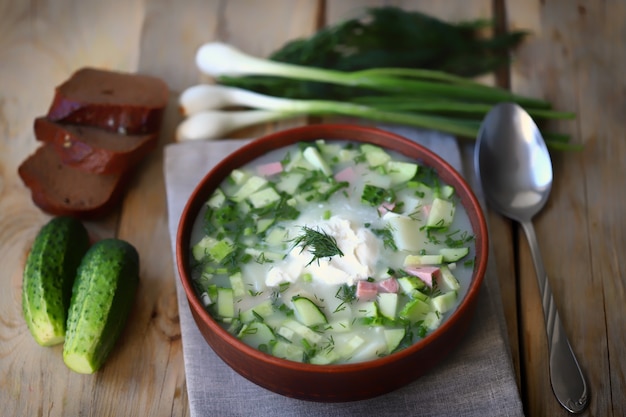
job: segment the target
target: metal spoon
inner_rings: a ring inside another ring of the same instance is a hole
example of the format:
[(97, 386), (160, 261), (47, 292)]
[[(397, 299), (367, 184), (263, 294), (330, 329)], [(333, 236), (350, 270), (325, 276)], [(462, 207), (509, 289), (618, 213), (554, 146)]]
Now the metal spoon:
[(489, 112), (482, 123), (477, 140), (475, 156), (475, 167), (487, 201), (494, 209), (521, 224), (528, 240), (540, 288), (549, 349), (550, 376), (553, 392), (562, 406), (572, 413), (578, 413), (584, 410), (588, 404), (589, 396), (586, 382), (566, 335), (554, 302), (548, 279), (545, 272), (531, 219), (543, 208), (548, 198), (552, 183), (552, 165), (546, 145), (535, 123), (525, 110), (513, 103), (500, 103)]

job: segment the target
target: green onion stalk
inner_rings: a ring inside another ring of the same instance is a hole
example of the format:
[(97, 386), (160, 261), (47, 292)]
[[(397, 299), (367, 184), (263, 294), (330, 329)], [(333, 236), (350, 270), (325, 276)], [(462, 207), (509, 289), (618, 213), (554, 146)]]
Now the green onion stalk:
[[(401, 124), (437, 130), (461, 136), (474, 136), (478, 131), (479, 123), (471, 120), (455, 119), (412, 113), (382, 111), (370, 106), (357, 104), (322, 100), (301, 100), (273, 97), (233, 87), (206, 84), (191, 87), (182, 93), (179, 100), (179, 105), (186, 118), (177, 128), (177, 140), (182, 141), (186, 140), (209, 139), (222, 136), (230, 131), (256, 124), (307, 115), (315, 115), (319, 116), (338, 115), (362, 118), (387, 123)], [(232, 107), (250, 107), (256, 109), (252, 111), (241, 110), (235, 111), (220, 110)]]
[[(181, 125), (177, 133), (180, 140), (208, 138), (208, 133), (198, 129), (190, 129), (189, 125), (200, 126), (199, 118), (219, 120), (220, 129), (213, 129), (212, 134), (222, 135), (232, 128), (306, 115), (326, 116), (331, 115), (342, 115), (389, 123), (401, 124), (436, 130), (472, 139), (476, 137), (482, 119), (494, 104), (504, 101), (516, 102), (524, 107), (534, 117), (546, 119), (569, 119), (576, 116), (572, 113), (552, 111), (548, 102), (514, 94), (506, 90), (481, 84), (472, 80), (435, 70), (400, 68), (376, 68), (347, 72), (283, 63), (250, 56), (225, 43), (213, 42), (201, 46), (196, 55), (196, 64), (201, 71), (219, 81), (224, 78), (257, 75), (283, 77), (302, 80), (322, 82), (361, 88), (379, 94), (357, 97), (351, 102), (278, 98), (234, 87), (204, 85), (193, 87), (181, 95), (181, 107), (188, 117)], [(223, 114), (228, 112), (219, 110), (231, 106), (242, 106), (256, 109), (252, 115), (245, 116), (245, 111), (239, 111), (234, 115)], [(567, 137), (546, 135), (546, 141), (555, 147), (566, 148)], [(228, 122), (220, 121), (223, 116)]]

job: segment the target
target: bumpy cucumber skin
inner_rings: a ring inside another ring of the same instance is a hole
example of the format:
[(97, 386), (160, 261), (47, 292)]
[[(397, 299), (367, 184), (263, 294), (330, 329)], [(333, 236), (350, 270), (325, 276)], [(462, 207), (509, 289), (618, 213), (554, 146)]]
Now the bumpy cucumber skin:
[(55, 217), (42, 227), (37, 236), (27, 258), (23, 274), (22, 303), (23, 316), (33, 337), (37, 343), (43, 346), (50, 346), (63, 342), (65, 337), (67, 313), (69, 308), (73, 284), (77, 270), (83, 256), (89, 248), (89, 239), (87, 231), (81, 222), (71, 217)]
[(79, 267), (73, 289), (67, 324), (67, 332), (63, 350), (64, 362), (69, 368), (78, 373), (91, 374), (97, 371), (104, 363), (123, 329), (133, 304), (139, 280), (139, 256), (135, 248), (128, 242), (118, 239), (106, 239), (97, 242), (87, 251)]

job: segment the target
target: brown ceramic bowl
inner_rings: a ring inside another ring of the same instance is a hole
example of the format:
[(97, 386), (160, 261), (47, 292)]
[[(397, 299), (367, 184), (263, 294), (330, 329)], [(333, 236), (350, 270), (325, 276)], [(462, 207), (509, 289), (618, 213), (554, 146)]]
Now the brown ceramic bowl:
[[(444, 160), (425, 148), (403, 137), (374, 128), (346, 125), (311, 125), (278, 132), (258, 139), (232, 153), (206, 175), (195, 189), (186, 205), (181, 218), (176, 239), (176, 263), (192, 314), (200, 331), (213, 350), (233, 369), (247, 379), (269, 390), (289, 397), (322, 402), (340, 402), (366, 399), (392, 391), (413, 381), (428, 371), (450, 353), (466, 332), (471, 321), (487, 265), (488, 249), (487, 227), (479, 203), (463, 178)], [(313, 141), (320, 138), (372, 143), (405, 155), (433, 168), (446, 183), (453, 185), (469, 216), (475, 236), (476, 256), (473, 277), (467, 293), (458, 307), (440, 327), (410, 347), (385, 357), (361, 363), (333, 365), (317, 365), (300, 363), (277, 358), (246, 345), (221, 327), (205, 310), (191, 283), (190, 262), (190, 239), (192, 227), (201, 207), (219, 184), (235, 169), (271, 150), (301, 141)]]

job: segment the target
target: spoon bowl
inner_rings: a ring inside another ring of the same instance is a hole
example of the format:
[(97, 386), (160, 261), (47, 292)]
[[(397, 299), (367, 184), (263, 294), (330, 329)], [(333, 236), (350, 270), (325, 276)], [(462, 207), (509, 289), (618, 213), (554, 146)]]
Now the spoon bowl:
[(484, 188), (488, 189), (486, 196), (488, 203), (498, 211), (517, 221), (531, 218), (541, 210), (548, 199), (552, 184), (553, 174), (550, 156), (546, 145), (534, 121), (521, 107), (512, 103), (502, 103), (491, 110), (484, 120), (479, 133), (477, 158), (475, 166), (480, 169), (480, 177)]
[(527, 112), (515, 103), (500, 103), (489, 112), (482, 123), (477, 139), (475, 155), (475, 165), (477, 174), (487, 201), (495, 210), (520, 223), (527, 237), (540, 289), (548, 342), (551, 385), (556, 398), (564, 408), (573, 413), (581, 412), (588, 406), (589, 398), (586, 382), (576, 358), (572, 350), (559, 316), (544, 268), (533, 226), (531, 220), (544, 206), (549, 196), (552, 184), (553, 174), (550, 154), (537, 126)]

